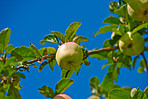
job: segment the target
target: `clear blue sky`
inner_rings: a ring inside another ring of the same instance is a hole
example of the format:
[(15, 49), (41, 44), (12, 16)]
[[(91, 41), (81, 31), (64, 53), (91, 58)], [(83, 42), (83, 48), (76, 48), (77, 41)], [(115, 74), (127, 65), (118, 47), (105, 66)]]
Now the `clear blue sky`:
[[(64, 33), (69, 24), (73, 22), (81, 22), (82, 24), (78, 30), (77, 35), (86, 37), (90, 39), (88, 42), (81, 44), (85, 44), (87, 49), (101, 48), (105, 40), (110, 38), (111, 33), (101, 34), (94, 38), (94, 33), (97, 32), (100, 27), (104, 25), (102, 23), (105, 18), (112, 14), (108, 11), (109, 3), (113, 0), (54, 0), (0, 0), (0, 30), (1, 30), (7, 27), (11, 28), (11, 33), (10, 44), (12, 44), (16, 47), (24, 46), (28, 46), (32, 43), (39, 49), (43, 47), (52, 46), (57, 48), (57, 44), (50, 44), (50, 43), (43, 45), (40, 44), (40, 40), (42, 40), (45, 35), (49, 34), (49, 30), (58, 31)], [(56, 64), (53, 72), (47, 65), (39, 74), (38, 69), (30, 68), (30, 72), (25, 72), (26, 78), (21, 80), (21, 85), (24, 87), (19, 91), (23, 99), (48, 99), (38, 92), (38, 88), (41, 88), (44, 84), (54, 89), (55, 85), (60, 79), (61, 74), (60, 69)], [(83, 65), (78, 76), (77, 77), (74, 73), (71, 79), (74, 79), (74, 84), (70, 87), (64, 92), (69, 95), (74, 99), (85, 99), (90, 96), (91, 90), (89, 84), (89, 79), (94, 76), (97, 76), (102, 83), (103, 78), (107, 72), (107, 67), (102, 70), (101, 68), (106, 62), (106, 60), (100, 61), (96, 59), (92, 59), (89, 57), (91, 63), (91, 67), (86, 67), (88, 66)], [(124, 68), (121, 69), (118, 82), (115, 83), (122, 86), (139, 87), (143, 90), (148, 84), (148, 74), (146, 73), (141, 74), (137, 73), (137, 68), (140, 66), (138, 62), (135, 69), (130, 71), (128, 69)], [(148, 54), (146, 57), (148, 58)]]

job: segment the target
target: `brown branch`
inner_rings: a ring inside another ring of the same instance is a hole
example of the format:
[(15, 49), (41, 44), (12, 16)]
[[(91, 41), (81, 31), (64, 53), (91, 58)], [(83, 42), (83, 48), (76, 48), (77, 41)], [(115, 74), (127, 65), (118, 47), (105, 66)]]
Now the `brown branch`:
[(44, 59), (55, 57), (55, 54), (51, 55), (46, 55), (35, 59), (27, 62), (24, 63), (26, 64), (31, 64), (35, 62), (40, 61)]
[(143, 52), (140, 54), (144, 57), (143, 58), (146, 65), (147, 71), (148, 73), (148, 66), (146, 58)]
[(87, 54), (88, 56), (94, 54), (96, 54), (102, 52), (112, 51), (120, 48), (117, 46), (115, 47), (110, 47), (99, 49), (95, 49), (91, 51), (88, 51)]

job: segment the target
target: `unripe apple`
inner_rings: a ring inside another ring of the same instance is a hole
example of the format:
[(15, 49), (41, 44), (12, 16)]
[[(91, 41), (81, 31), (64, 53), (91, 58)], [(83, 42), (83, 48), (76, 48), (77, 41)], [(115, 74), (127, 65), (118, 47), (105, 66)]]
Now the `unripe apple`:
[(128, 14), (136, 20), (140, 21), (144, 21), (148, 20), (148, 0), (128, 0), (127, 6), (127, 10)]
[(56, 95), (53, 99), (73, 99), (71, 97), (65, 94), (60, 94)]
[(123, 54), (124, 53), (126, 55), (130, 56), (134, 56), (140, 54), (144, 49), (144, 40), (142, 36), (138, 33), (131, 34), (131, 32), (128, 32), (128, 33), (122, 36), (119, 41), (119, 48)]
[(83, 51), (82, 49), (77, 43), (73, 42), (69, 42), (62, 44), (58, 49), (56, 53), (56, 60), (58, 65), (63, 69), (72, 70), (81, 65), (83, 58)]

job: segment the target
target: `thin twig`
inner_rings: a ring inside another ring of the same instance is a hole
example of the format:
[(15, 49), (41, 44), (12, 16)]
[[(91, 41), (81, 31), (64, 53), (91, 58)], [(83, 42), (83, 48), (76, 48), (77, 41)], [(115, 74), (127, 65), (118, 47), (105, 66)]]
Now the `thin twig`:
[(100, 49), (96, 49), (91, 51), (88, 51), (87, 53), (88, 57), (89, 55), (96, 54), (102, 52), (112, 51), (120, 48), (117, 46), (115, 47), (109, 47)]
[(143, 58), (146, 65), (147, 71), (148, 73), (148, 66), (146, 58), (143, 52), (140, 54), (144, 57)]

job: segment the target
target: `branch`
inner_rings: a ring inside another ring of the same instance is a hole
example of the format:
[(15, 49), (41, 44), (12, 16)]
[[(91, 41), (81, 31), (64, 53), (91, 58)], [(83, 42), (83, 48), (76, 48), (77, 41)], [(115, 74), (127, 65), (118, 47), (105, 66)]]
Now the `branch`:
[(143, 58), (146, 65), (147, 71), (148, 73), (148, 66), (146, 58), (143, 52), (140, 54), (144, 57)]
[(88, 51), (87, 54), (88, 56), (94, 54), (96, 54), (102, 52), (112, 51), (120, 48), (117, 46), (115, 47), (110, 47), (99, 49), (95, 49), (91, 51)]
[(147, 42), (148, 40), (148, 38), (145, 38), (144, 41)]
[(44, 59), (55, 57), (55, 54), (51, 55), (46, 55), (35, 59), (27, 62), (24, 63), (26, 64), (31, 64), (35, 62), (40, 61)]

